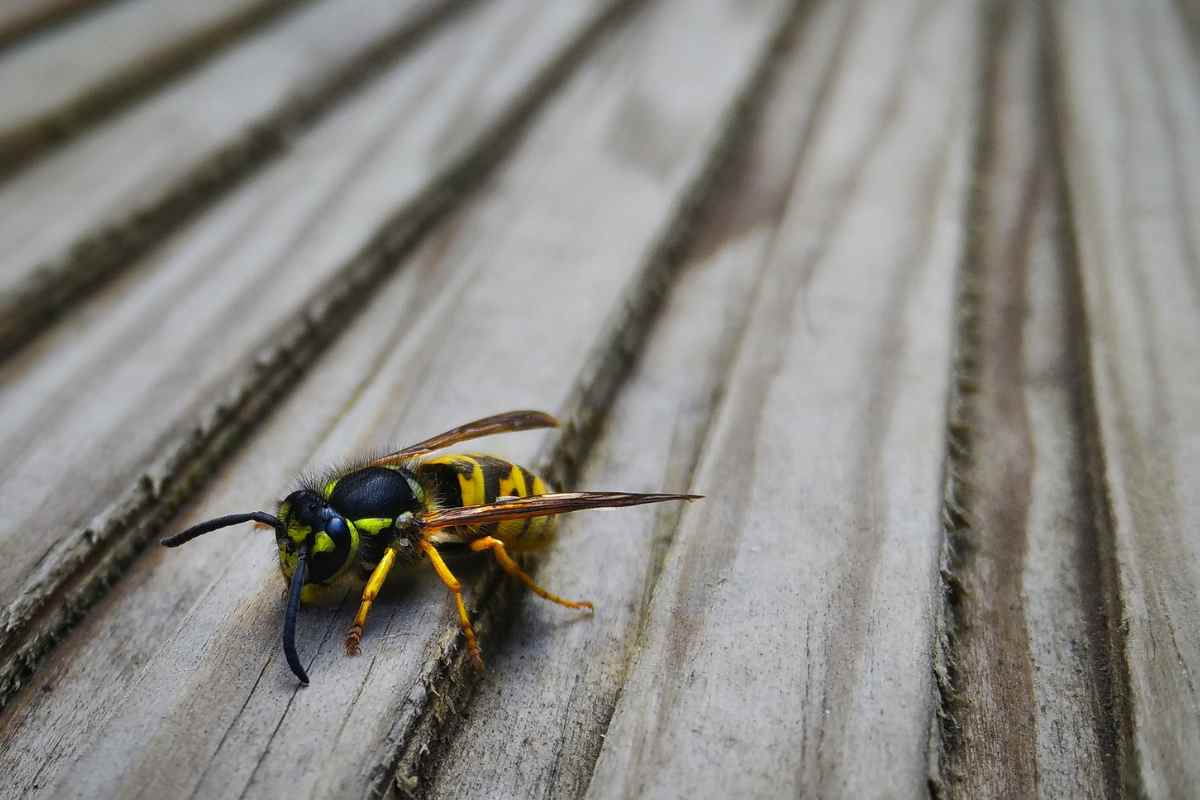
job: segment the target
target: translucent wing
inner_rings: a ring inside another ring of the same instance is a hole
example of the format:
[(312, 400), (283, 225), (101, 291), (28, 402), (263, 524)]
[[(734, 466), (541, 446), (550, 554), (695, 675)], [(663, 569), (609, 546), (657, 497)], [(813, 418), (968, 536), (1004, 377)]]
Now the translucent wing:
[(680, 500), (701, 499), (700, 495), (666, 494), (639, 494), (615, 492), (574, 492), (570, 493), (555, 493), (523, 498), (506, 499), (492, 504), (443, 509), (425, 514), (420, 519), (421, 526), (427, 530), (452, 527), (481, 525), (511, 520), (560, 514), (579, 510), (608, 507), (620, 507)]
[(510, 432), (542, 428), (557, 427), (559, 422), (552, 416), (544, 412), (529, 410), (517, 410), (491, 416), (470, 422), (372, 461), (368, 466), (382, 466), (400, 463), (410, 458), (453, 445), (460, 442), (504, 432)]

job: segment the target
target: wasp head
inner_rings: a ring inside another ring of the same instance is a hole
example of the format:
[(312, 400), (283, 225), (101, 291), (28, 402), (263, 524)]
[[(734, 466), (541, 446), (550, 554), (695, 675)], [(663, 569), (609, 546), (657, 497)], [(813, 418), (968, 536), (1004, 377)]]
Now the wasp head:
[(279, 505), (278, 518), (283, 524), (275, 529), (281, 569), (285, 578), (291, 578), (295, 571), (300, 550), (304, 549), (308, 555), (306, 583), (327, 583), (343, 571), (353, 561), (357, 541), (352, 526), (318, 493), (308, 489), (300, 489), (287, 496)]

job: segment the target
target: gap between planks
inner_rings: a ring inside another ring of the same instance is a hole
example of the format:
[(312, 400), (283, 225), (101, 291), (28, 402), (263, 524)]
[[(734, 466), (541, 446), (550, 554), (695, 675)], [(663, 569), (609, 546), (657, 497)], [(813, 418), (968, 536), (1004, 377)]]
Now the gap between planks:
[(1044, 88), (1048, 42), (1044, 19), (1033, 2), (992, 2), (981, 37), (981, 124), (975, 146), (974, 188), (967, 214), (968, 237), (960, 266), (955, 358), (948, 418), (943, 522), (947, 530), (942, 569), (943, 606), (936, 666), (941, 700), (937, 725), (931, 735), (931, 790), (937, 796), (1119, 796), (1120, 689), (1121, 673), (1114, 673), (1105, 597), (1112, 588), (1105, 574), (1105, 529), (1094, 524), (1093, 500), (1098, 490), (1088, 470), (1088, 369), (1080, 332), (1088, 330), (1081, 314), (1058, 164), (1049, 135), (1055, 113)]
[(0, 131), (0, 180), (27, 166), (50, 150), (129, 106), (207, 60), (218, 56), (220, 52), (281, 14), (311, 0), (252, 0), (232, 9), (228, 15), (214, 20), (200, 22), (198, 26), (165, 43), (145, 43), (145, 49), (49, 109), (33, 112), (28, 119), (18, 121), (10, 117)]
[[(411, 51), (438, 26), (455, 23), (453, 18), (480, 0), (424, 0), (392, 26), (343, 59), (332, 62), (328, 71), (302, 86), (292, 86), (269, 107), (247, 119), (214, 146), (196, 155), (185, 153), (186, 163), (173, 166), (177, 173), (164, 186), (126, 193), (136, 199), (114, 198), (116, 215), (107, 210), (84, 222), (80, 230), (48, 257), (35, 253), (38, 263), (20, 265), (17, 280), (0, 291), (0, 361), (10, 358), (48, 330), (58, 316), (77, 308), (88, 296), (137, 263), (159, 243), (249, 177), (289, 151), (298, 136), (370, 84), (372, 80)], [(291, 16), (311, 12), (296, 8)], [(33, 176), (45, 181), (55, 180), (52, 176)]]
[(23, 0), (15, 0), (0, 11), (0, 50), (18, 44), (24, 39), (47, 32), (55, 26), (69, 22), (79, 16), (99, 11), (107, 4), (115, 0)]

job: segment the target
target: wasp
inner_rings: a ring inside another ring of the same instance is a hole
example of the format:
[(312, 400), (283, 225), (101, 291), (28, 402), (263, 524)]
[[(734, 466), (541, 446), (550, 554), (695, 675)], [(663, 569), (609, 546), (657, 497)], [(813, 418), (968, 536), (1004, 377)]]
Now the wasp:
[(699, 495), (604, 492), (553, 492), (547, 482), (520, 465), (489, 455), (429, 454), (458, 443), (498, 433), (557, 427), (557, 419), (543, 411), (517, 410), (475, 420), (405, 448), (318, 477), (302, 479), (299, 487), (280, 502), (276, 514), (253, 512), (217, 517), (160, 541), (166, 547), (176, 547), (212, 531), (247, 522), (274, 529), (281, 573), (288, 587), (283, 633), (284, 658), (303, 685), (310, 683), (295, 647), (295, 625), (301, 603), (312, 587), (327, 586), (350, 572), (366, 578), (359, 608), (345, 641), (347, 655), (358, 654), (367, 616), (390, 571), (397, 566), (412, 566), (426, 559), (453, 596), (469, 653), (478, 667), (484, 664), (463, 598), (461, 585), (442, 557), (451, 552), (491, 553), (501, 568), (544, 599), (572, 609), (592, 610), (591, 602), (567, 600), (539, 586), (514, 560), (511, 554), (536, 549), (550, 541), (557, 515), (578, 510), (699, 499)]

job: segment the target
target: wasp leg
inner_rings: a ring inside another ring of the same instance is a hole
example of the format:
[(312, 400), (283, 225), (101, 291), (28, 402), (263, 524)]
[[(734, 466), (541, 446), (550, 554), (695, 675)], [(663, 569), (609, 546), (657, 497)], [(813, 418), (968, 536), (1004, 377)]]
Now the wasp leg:
[(345, 641), (345, 647), (347, 655), (357, 655), (368, 613), (396, 559), (396, 550), (390, 546), (385, 548), (384, 554), (374, 569), (364, 589), (359, 609)]
[(593, 610), (593, 604), (589, 601), (573, 601), (565, 599), (546, 590), (534, 582), (532, 578), (521, 569), (508, 553), (502, 541), (490, 536), (486, 536), (470, 543), (470, 548), (476, 552), (491, 550), (497, 561), (504, 571), (520, 580), (531, 590), (545, 599), (560, 605), (575, 609)]
[(466, 639), (469, 651), (478, 668), (482, 669), (484, 665), (474, 632), (469, 619), (462, 595), (460, 582), (450, 571), (435, 547), (427, 541), (419, 541), (418, 545), (428, 557), (441, 580), (454, 594), (462, 630)]

